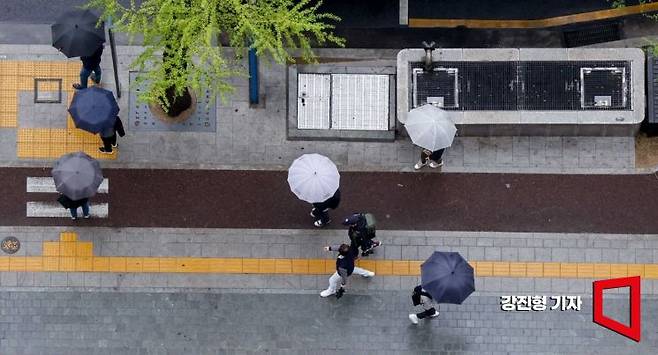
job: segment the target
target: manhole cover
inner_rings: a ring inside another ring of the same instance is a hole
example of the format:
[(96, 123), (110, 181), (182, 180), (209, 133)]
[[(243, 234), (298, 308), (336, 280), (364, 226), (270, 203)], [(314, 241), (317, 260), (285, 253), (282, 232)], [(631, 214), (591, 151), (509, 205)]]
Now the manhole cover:
[(20, 243), (18, 239), (12, 236), (3, 239), (0, 245), (0, 247), (5, 253), (12, 254), (16, 253), (20, 248)]
[(153, 117), (146, 103), (138, 102), (137, 97), (138, 93), (145, 88), (145, 83), (140, 86), (134, 85), (138, 72), (130, 72), (129, 76), (131, 85), (129, 100), (129, 118), (131, 127), (138, 131), (181, 131), (204, 132), (216, 132), (216, 100), (210, 103), (211, 95), (207, 90), (197, 95), (197, 108), (193, 115), (187, 120), (181, 123), (173, 124), (166, 123), (154, 117)]

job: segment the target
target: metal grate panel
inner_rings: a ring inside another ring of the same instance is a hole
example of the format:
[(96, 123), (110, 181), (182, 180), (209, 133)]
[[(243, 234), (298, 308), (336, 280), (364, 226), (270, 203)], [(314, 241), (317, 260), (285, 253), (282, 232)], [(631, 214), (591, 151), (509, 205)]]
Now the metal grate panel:
[(426, 73), (422, 68), (415, 68), (412, 70), (413, 80), (413, 103), (414, 107), (422, 106), (423, 104), (436, 102), (440, 107), (459, 108), (458, 94), (459, 82), (459, 69), (455, 68), (439, 67), (435, 67), (432, 72)]
[(343, 74), (332, 74), (331, 85), (331, 128), (339, 130), (388, 130), (389, 114), (389, 75)]
[(622, 36), (621, 24), (618, 22), (609, 22), (607, 23), (598, 23), (578, 26), (572, 29), (563, 31), (564, 41), (565, 47), (569, 48), (614, 41), (621, 40)]
[(330, 129), (330, 114), (331, 76), (328, 74), (298, 74), (298, 92), (297, 121), (298, 129)]
[(658, 58), (648, 53), (647, 58), (647, 87), (648, 109), (648, 116), (647, 121), (650, 123), (658, 123), (658, 97), (655, 95), (658, 95)]
[[(444, 108), (450, 110), (582, 110), (631, 110), (631, 90), (629, 90), (631, 74), (630, 61), (514, 61), (512, 62), (440, 62), (436, 64), (444, 68), (454, 68), (457, 74), (457, 93), (454, 100), (455, 106), (444, 104)], [(413, 107), (421, 106), (434, 97), (446, 95), (442, 87), (447, 85), (438, 74), (427, 75), (423, 69), (423, 63), (415, 62), (410, 64), (410, 78), (412, 86), (410, 101)], [(581, 78), (581, 69), (596, 68), (597, 73), (589, 73)], [(602, 105), (606, 100), (610, 101), (610, 105)], [(593, 105), (598, 99), (599, 105)], [(442, 96), (446, 101), (449, 96)], [(591, 103), (586, 106), (583, 102)]]
[(135, 82), (138, 72), (129, 72), (130, 84), (129, 107), (129, 120), (131, 128), (140, 131), (178, 131), (201, 132), (216, 132), (216, 102), (212, 100), (211, 93), (207, 90), (200, 94), (197, 94), (197, 107), (195, 112), (185, 122), (173, 124), (167, 123), (159, 119), (153, 117), (147, 104), (138, 101), (137, 97), (140, 91), (144, 89), (146, 82), (142, 83), (141, 86), (135, 87)]
[(597, 67), (593, 68), (580, 68), (581, 82), (581, 107), (586, 108), (624, 108), (626, 103), (625, 68), (611, 67)]

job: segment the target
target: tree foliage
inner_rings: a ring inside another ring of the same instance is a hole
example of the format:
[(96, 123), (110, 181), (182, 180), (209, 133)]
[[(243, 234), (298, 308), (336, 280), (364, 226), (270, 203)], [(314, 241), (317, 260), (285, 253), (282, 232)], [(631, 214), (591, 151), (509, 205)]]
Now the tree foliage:
[[(146, 89), (138, 98), (149, 103), (158, 103), (166, 108), (170, 105), (166, 92), (173, 90), (179, 97), (188, 86), (198, 93), (204, 87), (221, 96), (233, 90), (227, 78), (243, 74), (235, 64), (248, 48), (254, 48), (258, 55), (271, 58), (276, 62), (282, 64), (293, 60), (290, 49), (300, 49), (303, 60), (312, 61), (316, 60), (311, 45), (333, 44), (343, 46), (345, 41), (332, 33), (334, 26), (328, 22), (340, 20), (336, 15), (317, 12), (321, 2), (313, 4), (308, 0), (143, 0), (139, 6), (132, 0), (130, 6), (124, 6), (116, 0), (90, 0), (86, 7), (100, 10), (104, 19), (111, 15), (116, 30), (127, 33), (132, 41), (136, 35), (142, 35), (145, 49), (130, 66), (145, 74), (138, 76), (137, 83), (146, 82)], [(221, 34), (236, 51), (231, 56), (219, 45), (214, 45)]]

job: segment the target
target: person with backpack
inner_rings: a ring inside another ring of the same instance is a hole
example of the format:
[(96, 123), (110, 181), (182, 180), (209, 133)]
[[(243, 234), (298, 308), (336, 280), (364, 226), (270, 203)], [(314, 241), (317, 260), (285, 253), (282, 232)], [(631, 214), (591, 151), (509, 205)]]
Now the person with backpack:
[(340, 194), (340, 189), (337, 189), (333, 196), (323, 202), (317, 203), (312, 204), (313, 207), (310, 214), (314, 219), (314, 226), (320, 228), (325, 226), (331, 222), (328, 213), (329, 209), (335, 209), (339, 206), (341, 197)]
[(324, 251), (338, 251), (339, 254), (336, 260), (336, 272), (329, 278), (329, 287), (320, 293), (320, 296), (324, 298), (328, 297), (332, 295), (336, 295), (336, 298), (341, 298), (345, 292), (346, 285), (349, 277), (354, 273), (363, 277), (368, 278), (372, 277), (376, 274), (371, 271), (355, 266), (355, 260), (357, 260), (359, 256), (358, 246), (353, 241), (350, 245), (344, 244), (324, 247)]
[(343, 220), (343, 225), (349, 226), (348, 231), (348, 235), (351, 241), (355, 243), (362, 251), (361, 255), (364, 257), (374, 253), (374, 249), (382, 244), (381, 241), (375, 240), (376, 232), (376, 221), (374, 215), (370, 213), (354, 213)]
[(439, 312), (434, 308), (436, 304), (430, 294), (423, 289), (421, 285), (419, 285), (414, 288), (412, 295), (412, 301), (414, 306), (420, 305), (424, 308), (423, 312), (418, 313), (414, 314), (409, 314), (410, 321), (414, 324), (418, 324), (420, 319), (430, 318), (434, 318), (438, 316)]

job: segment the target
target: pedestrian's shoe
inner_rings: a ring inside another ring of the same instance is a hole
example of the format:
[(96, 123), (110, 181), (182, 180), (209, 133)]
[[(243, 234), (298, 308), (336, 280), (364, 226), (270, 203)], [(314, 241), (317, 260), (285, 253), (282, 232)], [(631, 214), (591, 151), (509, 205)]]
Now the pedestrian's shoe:
[(333, 290), (327, 289), (323, 291), (320, 294), (321, 297), (325, 298), (335, 294), (336, 292)]
[(429, 317), (435, 318), (433, 317), (438, 317), (439, 315), (439, 311), (435, 310), (434, 314), (433, 314)]
[(438, 161), (440, 162), (430, 161), (429, 163), (429, 167), (432, 168), (437, 168), (443, 165), (443, 161), (441, 160)]
[(362, 275), (362, 277), (366, 278), (370, 278), (376, 275), (375, 274), (375, 273), (371, 271), (368, 271), (366, 275)]
[(325, 226), (332, 221), (330, 220), (329, 220), (325, 223), (324, 223), (320, 220), (318, 220), (314, 222), (315, 227), (321, 228)]
[(80, 85), (82, 84), (76, 83), (75, 83), (72, 85), (74, 89), (78, 90), (85, 89)]
[(118, 146), (118, 144), (117, 143), (110, 145), (114, 148), (117, 148)]
[(102, 153), (107, 154), (112, 154), (113, 152), (114, 151), (110, 150), (109, 151), (104, 148), (106, 147), (99, 147), (99, 151)]
[(71, 217), (72, 220), (77, 220), (77, 217)]
[(420, 160), (414, 165), (414, 169), (417, 170), (418, 170), (427, 165), (427, 162), (422, 162), (424, 161)]
[(90, 217), (89, 213), (88, 215), (84, 215), (85, 220), (86, 219), (89, 219)]
[(91, 80), (97, 85), (100, 85), (101, 81), (99, 80), (97, 80), (95, 73), (92, 73), (90, 76)]
[(412, 323), (414, 324), (418, 324), (419, 322), (419, 320), (416, 314), (409, 314), (409, 318)]

